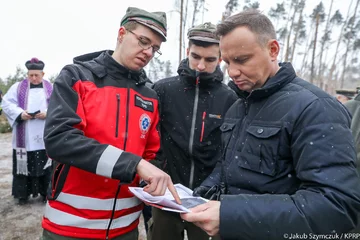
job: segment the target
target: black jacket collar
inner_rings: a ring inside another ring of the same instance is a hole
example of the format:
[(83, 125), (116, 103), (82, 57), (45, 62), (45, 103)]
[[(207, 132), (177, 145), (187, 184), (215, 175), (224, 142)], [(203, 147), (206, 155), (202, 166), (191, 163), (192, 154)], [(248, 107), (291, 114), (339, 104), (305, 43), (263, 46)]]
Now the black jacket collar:
[(223, 73), (218, 65), (213, 73), (197, 72), (194, 70), (190, 69), (189, 65), (189, 61), (187, 57), (186, 59), (182, 60), (178, 68), (178, 73), (182, 80), (183, 78), (184, 80), (187, 85), (194, 86), (196, 83), (197, 73), (199, 77), (199, 86), (202, 87), (207, 87), (217, 83), (221, 83), (223, 79)]
[(144, 84), (148, 81), (151, 81), (147, 77), (145, 72), (142, 68), (140, 71), (132, 71), (115, 61), (116, 60), (112, 57), (113, 51), (107, 50), (108, 51), (103, 51), (86, 54), (78, 57), (74, 58), (74, 63), (82, 65), (92, 71), (97, 77), (102, 78), (108, 74), (112, 76), (117, 79), (119, 75), (122, 75), (129, 79), (136, 81), (137, 84)]

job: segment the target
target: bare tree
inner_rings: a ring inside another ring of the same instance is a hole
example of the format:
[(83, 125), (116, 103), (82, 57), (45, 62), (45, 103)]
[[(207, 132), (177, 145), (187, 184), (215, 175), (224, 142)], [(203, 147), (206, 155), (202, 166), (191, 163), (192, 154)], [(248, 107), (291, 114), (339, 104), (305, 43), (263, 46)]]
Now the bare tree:
[(250, 0), (245, 0), (245, 7), (244, 5), (243, 10), (252, 9), (258, 9), (260, 7), (260, 3), (257, 1), (253, 2)]
[(290, 48), (291, 48), (290, 44), (290, 40), (292, 32), (293, 27), (294, 25), (295, 17), (297, 12), (297, 8), (299, 1), (297, 0), (292, 0), (291, 5), (291, 9), (293, 9), (293, 13), (291, 17), (290, 26), (287, 35), (286, 49), (285, 56), (285, 62), (288, 62), (289, 60)]
[(305, 26), (305, 22), (303, 16), (303, 12), (305, 5), (306, 0), (301, 0), (298, 4), (297, 9), (298, 7), (299, 14), (298, 21), (294, 26), (295, 35), (294, 36), (292, 45), (291, 50), (291, 55), (289, 59), (290, 62), (293, 62), (294, 58), (294, 55), (298, 40), (305, 38), (306, 34)]
[(330, 35), (331, 31), (329, 27), (330, 27), (331, 14), (332, 10), (333, 2), (335, 0), (331, 0), (329, 11), (327, 17), (326, 26), (325, 24), (324, 34), (321, 39), (320, 44), (321, 42), (320, 55), (319, 66), (319, 70), (318, 74), (320, 83), (319, 87), (325, 90), (326, 86), (326, 82), (325, 84), (324, 79), (323, 58), (323, 54), (325, 49), (325, 45), (331, 40)]
[(286, 19), (285, 16), (286, 12), (284, 6), (284, 2), (280, 3), (277, 3), (276, 8), (271, 7), (268, 13), (269, 17), (275, 20), (275, 29), (279, 28), (278, 27), (278, 24), (280, 20), (284, 20)]
[[(335, 53), (333, 57), (333, 61), (330, 69), (329, 76), (329, 81), (331, 81), (333, 80), (333, 76), (336, 68), (336, 62), (340, 45), (343, 38), (343, 32), (344, 32), (350, 15), (350, 11), (352, 6), (352, 2), (354, 1), (351, 1), (349, 5), (347, 13), (346, 20), (345, 20), (340, 32), (337, 42), (337, 47), (336, 45)], [(335, 87), (332, 87), (332, 91), (334, 88)]]
[(185, 1), (181, 0), (180, 1), (180, 25), (179, 23), (180, 27), (179, 40), (179, 65), (182, 59), (182, 46), (183, 40), (182, 42), (183, 28), (183, 2)]
[(313, 12), (310, 17), (311, 17), (314, 22), (315, 20), (315, 32), (313, 44), (313, 53), (312, 57), (311, 66), (310, 83), (314, 83), (315, 73), (315, 57), (317, 41), (318, 31), (319, 24), (324, 21), (325, 17), (324, 8), (322, 1), (313, 9)]
[[(236, 10), (239, 5), (238, 4), (238, 0), (229, 0), (225, 6), (225, 10), (222, 14), (222, 21), (223, 21), (232, 14), (232, 12)], [(224, 80), (225, 78), (225, 77), (227, 69), (227, 64), (224, 64), (222, 68), (222, 71), (224, 75)]]
[(349, 52), (352, 46), (352, 43), (355, 39), (356, 34), (355, 29), (355, 23), (357, 14), (357, 10), (360, 2), (360, 0), (357, 0), (356, 3), (354, 13), (352, 17), (349, 20), (347, 27), (347, 31), (344, 36), (345, 40), (345, 44), (346, 48), (343, 60), (343, 65), (342, 72), (340, 78), (340, 88), (343, 88), (344, 86), (344, 80), (345, 72), (348, 66), (347, 65), (347, 60)]

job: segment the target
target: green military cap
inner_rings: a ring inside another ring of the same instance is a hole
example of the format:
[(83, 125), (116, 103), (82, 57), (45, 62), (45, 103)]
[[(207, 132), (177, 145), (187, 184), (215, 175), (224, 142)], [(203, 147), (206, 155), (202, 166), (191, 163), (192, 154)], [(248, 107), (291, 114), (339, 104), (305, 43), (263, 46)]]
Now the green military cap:
[(164, 12), (149, 12), (139, 8), (132, 7), (128, 7), (128, 8), (125, 15), (122, 19), (121, 22), (121, 26), (122, 26), (129, 21), (135, 21), (150, 28), (158, 33), (163, 37), (163, 40), (165, 43), (166, 39), (166, 35), (167, 37), (166, 30), (167, 26), (166, 13)]
[(217, 27), (213, 24), (209, 22), (207, 22), (202, 24), (201, 24), (194, 27), (190, 29), (189, 30), (187, 35), (189, 40), (196, 40), (200, 41), (207, 42), (219, 43), (219, 37), (215, 34), (216, 28)]
[(350, 99), (354, 98), (357, 92), (356, 90), (348, 89), (337, 89), (336, 92), (336, 94), (342, 95), (348, 97)]

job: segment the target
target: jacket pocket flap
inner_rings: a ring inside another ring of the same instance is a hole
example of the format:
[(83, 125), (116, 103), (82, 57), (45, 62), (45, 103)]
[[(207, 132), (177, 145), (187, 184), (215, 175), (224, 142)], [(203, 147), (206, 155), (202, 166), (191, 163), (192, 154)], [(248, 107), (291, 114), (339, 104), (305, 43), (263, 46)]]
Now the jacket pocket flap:
[(258, 138), (268, 138), (275, 135), (279, 132), (281, 128), (279, 127), (273, 127), (255, 126), (249, 126), (249, 129), (248, 127), (247, 132), (254, 136)]
[(234, 126), (235, 128), (236, 123), (232, 123), (224, 122), (221, 126), (220, 128), (221, 132), (225, 132), (233, 130)]

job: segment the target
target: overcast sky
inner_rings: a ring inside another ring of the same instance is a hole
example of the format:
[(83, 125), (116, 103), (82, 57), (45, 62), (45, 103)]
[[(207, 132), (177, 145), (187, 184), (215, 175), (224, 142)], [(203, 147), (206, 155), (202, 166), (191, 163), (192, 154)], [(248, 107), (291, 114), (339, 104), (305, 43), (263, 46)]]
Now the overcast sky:
[[(1, 34), (0, 49), (0, 78), (5, 79), (9, 74), (14, 75), (17, 65), (25, 70), (24, 63), (32, 57), (37, 57), (45, 62), (45, 78), (59, 73), (63, 66), (72, 62), (73, 57), (86, 53), (107, 49), (114, 49), (120, 21), (128, 6), (140, 7), (150, 11), (166, 11), (168, 19), (168, 41), (162, 45), (161, 49), (163, 53), (161, 60), (171, 60), (176, 67), (178, 56), (177, 43), (179, 27), (178, 20), (180, 15), (175, 11), (175, 0), (133, 0), (129, 1), (119, 0), (63, 0), (59, 1), (51, 0), (1, 0), (0, 5), (1, 12), (0, 17), (0, 30)], [(218, 22), (228, 0), (206, 0), (207, 11), (204, 16), (204, 21)], [(266, 13), (278, 1), (260, 0), (260, 9)], [(334, 10), (340, 7), (346, 7), (351, 0), (335, 0)], [(308, 14), (318, 1), (308, 0), (307, 9)], [(330, 0), (323, 0), (324, 4), (329, 4)], [(346, 9), (341, 12), (346, 14)]]

